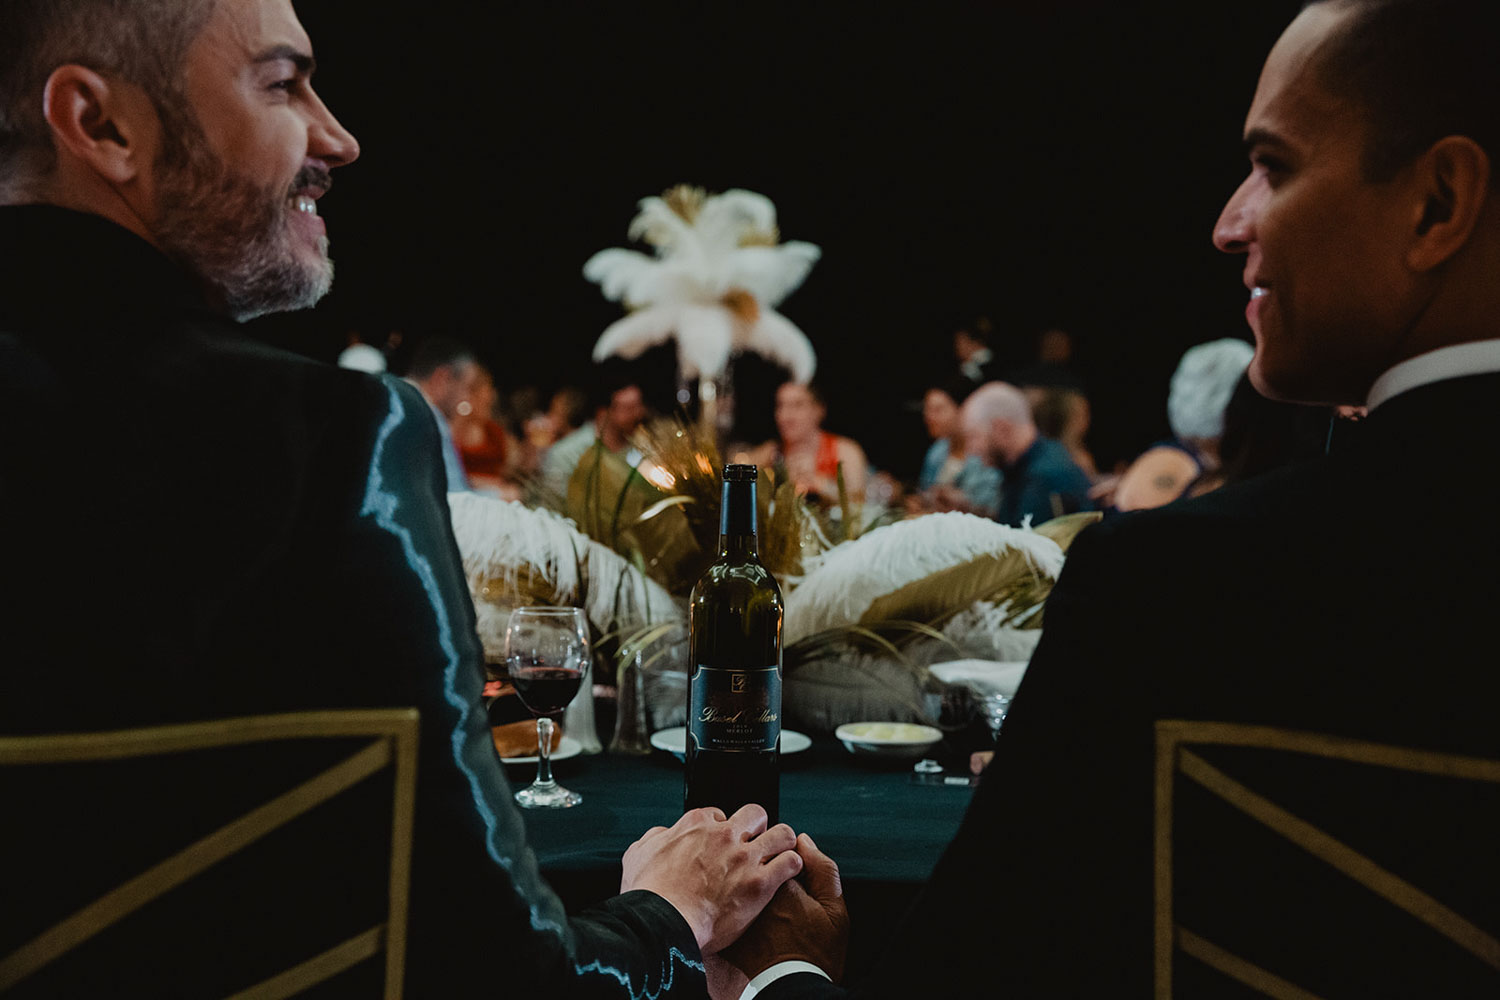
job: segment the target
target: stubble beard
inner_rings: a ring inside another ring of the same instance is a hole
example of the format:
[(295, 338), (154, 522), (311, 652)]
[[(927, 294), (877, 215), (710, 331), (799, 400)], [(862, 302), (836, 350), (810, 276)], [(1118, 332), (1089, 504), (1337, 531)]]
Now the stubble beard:
[(288, 188), (258, 185), (234, 171), (208, 147), (207, 138), (194, 122), (178, 122), (179, 143), (163, 151), (160, 196), (163, 208), (154, 233), (164, 251), (199, 277), (229, 315), (241, 322), (269, 313), (311, 308), (330, 290), (334, 274), (326, 236), (317, 237), (317, 260), (311, 262), (299, 254), (291, 217), (295, 192), (313, 182), (328, 186), (327, 170), (304, 168)]

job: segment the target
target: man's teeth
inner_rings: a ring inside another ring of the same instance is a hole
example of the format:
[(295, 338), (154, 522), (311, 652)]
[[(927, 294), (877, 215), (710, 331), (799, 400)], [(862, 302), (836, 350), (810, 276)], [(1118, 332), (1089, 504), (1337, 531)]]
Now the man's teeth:
[(297, 211), (312, 215), (317, 215), (316, 203), (314, 199), (306, 196), (298, 196), (295, 200), (295, 206)]
[(1267, 290), (1266, 288), (1257, 286), (1251, 289), (1250, 296), (1252, 300), (1258, 299), (1266, 294)]

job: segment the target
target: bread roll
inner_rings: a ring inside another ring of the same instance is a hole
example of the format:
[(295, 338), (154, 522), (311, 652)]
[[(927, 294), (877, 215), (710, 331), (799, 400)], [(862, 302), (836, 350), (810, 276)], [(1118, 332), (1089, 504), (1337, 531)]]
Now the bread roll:
[[(499, 755), (503, 758), (536, 756), (538, 752), (537, 728), (534, 720), (526, 720), (492, 727), (492, 737)], [(550, 752), (555, 752), (559, 744), (562, 733), (561, 725), (554, 724)]]

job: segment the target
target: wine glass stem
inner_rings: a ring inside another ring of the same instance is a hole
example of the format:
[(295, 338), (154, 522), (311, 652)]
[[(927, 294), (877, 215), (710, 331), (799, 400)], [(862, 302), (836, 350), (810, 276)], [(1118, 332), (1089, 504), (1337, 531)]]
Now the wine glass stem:
[(551, 718), (541, 715), (537, 719), (538, 747), (538, 767), (534, 785), (550, 786), (553, 782), (550, 764), (550, 751), (554, 724)]

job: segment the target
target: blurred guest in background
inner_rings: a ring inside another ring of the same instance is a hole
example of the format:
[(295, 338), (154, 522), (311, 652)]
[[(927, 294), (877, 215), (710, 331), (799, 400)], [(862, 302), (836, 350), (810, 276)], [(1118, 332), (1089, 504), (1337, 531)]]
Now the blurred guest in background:
[(578, 386), (564, 385), (555, 390), (551, 396), (544, 417), (553, 441), (559, 440), (581, 427), (589, 417), (587, 393)]
[(1021, 391), (1008, 383), (992, 382), (978, 388), (962, 405), (960, 419), (968, 450), (1001, 470), (1003, 478), (1000, 499), (994, 517), (999, 522), (1018, 527), (1028, 517), (1033, 526), (1064, 514), (1093, 509), (1088, 476), (1075, 464), (1062, 444), (1039, 434), (1029, 403)]
[(1075, 365), (1073, 336), (1062, 328), (1049, 328), (1038, 337), (1034, 361), (1019, 367), (1010, 381), (1026, 394), (1039, 430), (1045, 436), (1063, 443), (1076, 464), (1093, 480), (1098, 476), (1095, 460), (1085, 441), (1091, 422), (1091, 411), (1084, 380)]
[(1220, 464), (1220, 445), (1226, 408), (1253, 355), (1253, 347), (1241, 339), (1225, 338), (1194, 346), (1184, 353), (1171, 380), (1167, 403), (1168, 421), (1174, 437), (1143, 451), (1114, 485), (1097, 491), (1095, 495), (1115, 509), (1125, 511), (1157, 507), (1187, 495), (1197, 495), (1218, 482), (1211, 477)]
[(377, 374), (387, 370), (387, 360), (385, 354), (378, 348), (361, 340), (356, 333), (350, 332), (347, 345), (340, 353), (336, 362), (339, 367), (366, 372), (372, 374)]
[(445, 337), (430, 337), (417, 347), (406, 379), (417, 387), (433, 412), (440, 430), (449, 492), (463, 492), (471, 488), (452, 433), (451, 422), (460, 415), (460, 404), (471, 399), (482, 373), (476, 358), (470, 349), (458, 341)]
[(998, 376), (997, 363), (991, 344), (994, 333), (992, 322), (985, 316), (977, 316), (960, 324), (953, 334), (953, 350), (959, 365), (959, 374), (976, 386), (992, 380)]
[(842, 475), (844, 489), (851, 502), (862, 502), (870, 470), (863, 449), (852, 439), (825, 431), (822, 426), (827, 414), (826, 403), (820, 389), (813, 384), (789, 381), (777, 388), (775, 399), (774, 419), (780, 438), (766, 442), (752, 452), (752, 461), (757, 465), (782, 467), (800, 493), (815, 501), (832, 506), (840, 502), (838, 477)]
[(540, 487), (555, 498), (566, 496), (569, 483), (582, 458), (599, 442), (610, 452), (622, 456), (632, 467), (639, 461), (640, 453), (635, 448), (633, 440), (636, 431), (650, 414), (640, 385), (611, 370), (602, 370), (594, 384), (594, 419), (554, 443), (542, 457)]
[(459, 401), (451, 426), (451, 432), (471, 488), (476, 492), (511, 500), (520, 498), (520, 490), (512, 480), (510, 464), (517, 447), (505, 427), (496, 418), (499, 398), (490, 372), (480, 364), (470, 395)]
[(999, 470), (966, 450), (962, 426), (959, 418), (961, 405), (968, 397), (973, 388), (966, 379), (955, 379), (943, 385), (929, 387), (922, 398), (922, 418), (932, 442), (924, 458), (917, 482), (918, 491), (907, 498), (907, 510), (909, 514), (954, 510), (974, 512), (991, 517), (998, 506), (1001, 477)]

